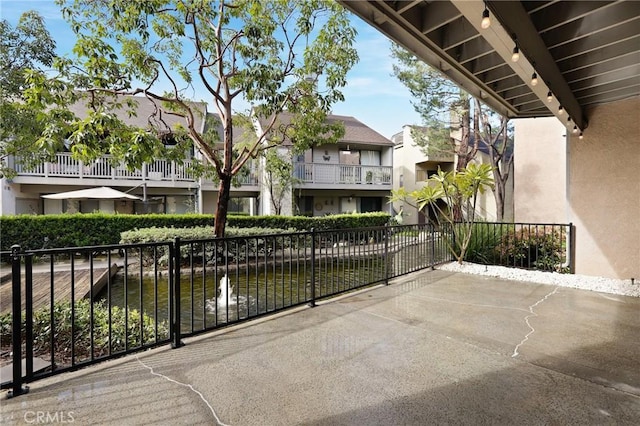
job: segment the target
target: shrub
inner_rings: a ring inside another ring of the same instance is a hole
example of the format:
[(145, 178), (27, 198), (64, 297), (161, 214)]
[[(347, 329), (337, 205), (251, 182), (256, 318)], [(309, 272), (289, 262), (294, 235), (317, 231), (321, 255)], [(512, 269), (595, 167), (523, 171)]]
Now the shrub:
[(483, 264), (500, 264), (500, 257), (496, 249), (505, 233), (514, 231), (514, 225), (506, 224), (498, 224), (478, 222), (474, 224), (470, 240), (465, 259), (465, 261)]
[(231, 216), (228, 218), (227, 225), (232, 227), (243, 228), (259, 227), (268, 228), (293, 229), (301, 231), (315, 229), (316, 231), (327, 230), (337, 230), (370, 227), (376, 227), (383, 226), (389, 223), (391, 217), (389, 214), (380, 212), (370, 212), (372, 213), (348, 214), (342, 214), (317, 217), (297, 216)]
[(2, 236), (0, 243), (0, 250), (5, 251), (10, 250), (12, 245), (19, 244), (23, 250), (34, 250), (43, 248), (78, 247), (96, 245), (111, 245), (119, 243), (121, 232), (139, 228), (171, 226), (178, 228), (213, 225), (213, 216), (192, 214), (169, 215), (163, 214), (133, 215), (93, 213), (91, 214), (27, 215), (5, 216), (0, 217), (0, 225)]
[[(15, 244), (19, 244), (23, 250), (35, 250), (44, 248), (77, 247), (97, 245), (113, 245), (119, 243), (122, 232), (138, 229), (171, 227), (176, 228), (185, 228), (209, 226), (214, 225), (214, 216), (197, 214), (158, 214), (136, 215), (94, 213), (88, 214), (31, 215), (0, 216), (0, 228), (2, 235), (0, 242), (0, 250), (7, 251)], [(305, 230), (349, 229), (354, 228), (384, 226), (391, 217), (385, 213), (366, 213), (362, 214), (349, 214), (320, 217), (284, 216), (259, 216), (229, 215), (227, 222), (228, 227), (241, 228), (267, 228)]]
[(513, 265), (534, 268), (538, 270), (563, 272), (562, 265), (565, 259), (564, 251), (565, 243), (564, 237), (562, 232), (548, 227), (537, 227), (533, 229), (529, 228), (522, 228), (518, 230), (510, 230), (501, 237), (499, 243), (495, 248), (496, 255), (509, 265)]
[[(180, 255), (183, 263), (187, 263), (192, 260), (206, 263), (230, 261), (243, 261), (248, 257), (252, 257), (269, 254), (276, 250), (287, 248), (293, 244), (298, 243), (298, 239), (269, 237), (268, 235), (276, 235), (292, 233), (296, 229), (259, 228), (239, 228), (227, 227), (226, 232), (227, 238), (218, 240), (213, 239), (213, 227), (199, 227), (195, 228), (151, 228), (122, 232), (120, 244), (143, 244), (165, 242), (172, 242), (176, 237), (187, 242), (180, 247)], [(158, 245), (146, 248), (142, 251), (142, 260), (144, 265), (150, 265), (156, 262), (162, 266), (168, 265), (169, 257), (169, 250), (167, 245)], [(241, 237), (236, 240), (232, 237)]]
[[(127, 311), (123, 308), (111, 305), (111, 335), (109, 335), (109, 309), (104, 300), (92, 303), (87, 299), (76, 301), (72, 334), (72, 313), (70, 301), (54, 303), (53, 313), (55, 335), (53, 351), (58, 362), (71, 363), (72, 344), (76, 362), (91, 358), (91, 319), (93, 319), (93, 357), (107, 356), (110, 352), (115, 353), (125, 350), (125, 338), (129, 348), (156, 343), (156, 330), (159, 341), (169, 338), (167, 321), (159, 321), (157, 331), (155, 327), (155, 319), (145, 314), (141, 315), (139, 311), (131, 309)], [(48, 306), (33, 311), (33, 343), (34, 355), (49, 358), (51, 351), (51, 312)], [(0, 316), (0, 331), (2, 347), (11, 345), (12, 327), (12, 314), (8, 313)], [(25, 320), (23, 315), (22, 322), (22, 334), (24, 339)], [(93, 318), (91, 315), (91, 306), (93, 305)], [(141, 321), (143, 337), (140, 335)]]

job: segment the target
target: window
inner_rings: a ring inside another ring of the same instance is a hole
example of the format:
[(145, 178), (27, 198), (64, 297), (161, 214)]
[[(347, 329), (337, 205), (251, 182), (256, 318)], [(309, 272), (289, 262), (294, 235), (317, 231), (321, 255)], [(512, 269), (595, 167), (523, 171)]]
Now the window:
[(381, 155), (380, 151), (364, 150), (360, 151), (361, 156), (360, 159), (361, 165), (377, 166), (381, 165)]

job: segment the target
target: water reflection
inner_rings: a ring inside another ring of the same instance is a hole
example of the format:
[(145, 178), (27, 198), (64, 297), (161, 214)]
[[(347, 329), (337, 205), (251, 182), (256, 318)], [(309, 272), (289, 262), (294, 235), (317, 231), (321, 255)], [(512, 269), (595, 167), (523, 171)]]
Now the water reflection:
[[(193, 269), (180, 277), (180, 316), (182, 333), (188, 333), (216, 327), (310, 301), (312, 296), (311, 285), (311, 264), (299, 262), (276, 265), (262, 265), (261, 269), (254, 268), (217, 270)], [(120, 271), (98, 297), (107, 300), (113, 305), (138, 310), (158, 322), (167, 321), (169, 317), (169, 280), (166, 273), (136, 273), (134, 266), (126, 272)], [(378, 259), (370, 259), (365, 262), (335, 260), (328, 262), (324, 260), (315, 265), (316, 283), (315, 296), (320, 297), (353, 289), (364, 284), (384, 279), (384, 263)]]

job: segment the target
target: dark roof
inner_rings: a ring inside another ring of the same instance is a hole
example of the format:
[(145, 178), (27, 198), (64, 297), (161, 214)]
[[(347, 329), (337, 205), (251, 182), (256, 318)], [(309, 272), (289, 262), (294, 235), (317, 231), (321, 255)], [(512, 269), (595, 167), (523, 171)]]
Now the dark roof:
[[(343, 137), (339, 142), (346, 143), (352, 143), (362, 145), (393, 146), (393, 142), (376, 131), (353, 117), (330, 114), (327, 119), (328, 123), (343, 122), (345, 129), (345, 133)], [(290, 122), (292, 115), (286, 112), (281, 112), (278, 117), (278, 122), (282, 124), (287, 124)], [(260, 126), (265, 126), (269, 120), (265, 118), (259, 118)]]
[[(169, 114), (164, 110), (159, 102), (154, 103), (152, 100), (142, 96), (126, 96), (126, 98), (133, 99), (137, 105), (135, 109), (136, 114), (130, 116), (128, 107), (126, 105), (116, 110), (120, 118), (125, 124), (145, 129), (151, 126), (161, 129), (166, 126), (172, 129), (179, 125), (186, 127), (186, 122), (184, 118)], [(202, 131), (204, 122), (203, 119), (206, 112), (206, 104), (201, 102), (190, 102), (194, 109), (199, 112), (195, 116), (195, 127), (198, 131)], [(85, 98), (73, 104), (68, 108), (79, 117), (84, 117), (88, 109), (88, 102)], [(156, 109), (156, 105), (159, 110), (159, 114), (155, 117)]]
[[(205, 123), (205, 127), (204, 131), (207, 132), (210, 130), (218, 134), (219, 142), (222, 142), (223, 138), (223, 127), (219, 117), (218, 113), (207, 113), (206, 115), (207, 119)], [(245, 130), (242, 126), (233, 125), (233, 137), (234, 141), (238, 141), (243, 137)]]

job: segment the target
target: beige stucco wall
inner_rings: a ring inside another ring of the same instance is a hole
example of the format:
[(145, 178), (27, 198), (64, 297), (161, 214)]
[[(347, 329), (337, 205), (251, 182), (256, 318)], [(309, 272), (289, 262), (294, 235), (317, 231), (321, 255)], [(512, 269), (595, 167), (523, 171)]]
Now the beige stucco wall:
[(545, 223), (568, 223), (566, 199), (566, 129), (559, 120), (553, 117), (543, 118), (518, 119), (514, 120), (515, 141), (514, 154), (514, 218), (516, 222)]
[(571, 221), (576, 225), (576, 273), (627, 279), (633, 277), (640, 280), (640, 97), (630, 99), (596, 107), (586, 111), (589, 124), (582, 140), (573, 135), (569, 137), (569, 176), (568, 197)]
[(640, 181), (638, 174), (640, 167), (640, 97), (598, 106), (585, 111), (589, 124), (582, 139), (566, 130), (560, 121), (554, 118), (522, 119), (515, 122), (515, 220), (523, 222), (572, 222), (575, 227), (575, 271), (579, 274), (625, 279), (640, 278)]
[[(416, 145), (411, 136), (411, 126), (403, 126), (402, 134), (394, 135), (394, 138), (401, 137), (404, 143), (394, 145), (393, 160), (393, 189), (396, 190), (403, 186), (409, 193), (423, 186), (424, 182), (416, 183), (415, 168), (416, 163), (420, 163), (428, 160), (423, 151), (420, 147)], [(418, 224), (418, 212), (417, 208), (409, 204), (401, 202), (395, 202), (393, 207), (397, 213), (402, 208), (404, 224)]]

